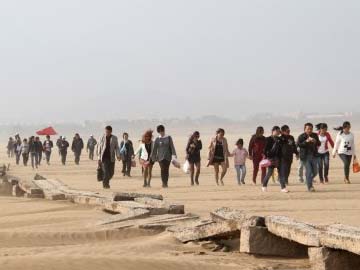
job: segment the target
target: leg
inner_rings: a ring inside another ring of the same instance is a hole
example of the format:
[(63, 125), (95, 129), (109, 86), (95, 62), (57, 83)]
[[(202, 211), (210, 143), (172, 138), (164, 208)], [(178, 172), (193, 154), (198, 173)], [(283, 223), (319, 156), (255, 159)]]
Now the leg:
[(194, 183), (195, 168), (195, 164), (193, 162), (189, 163), (190, 167), (189, 166), (190, 170), (190, 176), (191, 184), (193, 187)]
[(122, 171), (124, 177), (126, 174), (126, 160), (122, 160)]
[(350, 171), (350, 167), (352, 158), (353, 157), (348, 155), (342, 154), (339, 155), (342, 161), (343, 161), (344, 167), (344, 171), (345, 181), (346, 183), (350, 183), (349, 179)]
[(214, 163), (213, 166), (214, 166), (215, 176), (216, 184), (219, 185), (219, 163)]
[(237, 177), (237, 181), (238, 185), (241, 185), (241, 166), (239, 165), (235, 165), (235, 168)]
[(33, 153), (31, 153), (31, 163), (33, 170), (35, 167), (35, 161), (36, 163), (35, 158), (35, 154)]
[(314, 170), (313, 165), (313, 157), (307, 157), (305, 161), (304, 159), (304, 164), (306, 172), (306, 184), (309, 191), (312, 191), (313, 189)]
[(329, 165), (330, 167), (330, 156), (329, 152), (325, 154), (324, 165), (324, 172), (325, 182), (328, 183)]
[(256, 179), (258, 174), (259, 168), (259, 161), (255, 159), (253, 161), (253, 169), (254, 167), (253, 174), (253, 183), (256, 184)]
[(318, 166), (319, 172), (320, 182), (323, 183), (324, 181), (324, 166), (325, 154), (321, 154), (318, 159)]
[(240, 167), (241, 171), (241, 183), (244, 184), (245, 184), (245, 180), (247, 169), (246, 171), (246, 167), (247, 166), (243, 165)]
[(127, 161), (126, 168), (127, 166), (126, 171), (126, 175), (129, 177), (131, 177), (132, 161), (131, 158), (128, 160)]
[(201, 170), (201, 163), (200, 161), (195, 164), (196, 169), (195, 176), (195, 181), (196, 185), (199, 185), (199, 178)]
[(144, 175), (143, 173), (144, 182), (143, 187), (147, 187), (148, 186), (147, 182), (149, 171), (149, 167), (148, 167), (144, 169)]
[(163, 186), (164, 188), (168, 187), (169, 170), (170, 165), (170, 161), (166, 160), (163, 160), (159, 162), (161, 170), (161, 175)]
[(262, 185), (265, 189), (267, 187), (269, 179), (270, 179), (273, 174), (275, 167), (272, 167), (272, 166), (268, 168), (267, 173), (263, 180), (262, 181)]
[(222, 170), (220, 180), (222, 185), (224, 185), (224, 184), (223, 180), (227, 172), (227, 166), (226, 162), (222, 162), (221, 165)]
[(154, 165), (150, 165), (148, 168), (148, 179), (147, 186), (150, 187), (151, 187), (152, 172), (153, 166)]
[(302, 184), (304, 181), (304, 162), (301, 160), (299, 160), (298, 174), (299, 180)]

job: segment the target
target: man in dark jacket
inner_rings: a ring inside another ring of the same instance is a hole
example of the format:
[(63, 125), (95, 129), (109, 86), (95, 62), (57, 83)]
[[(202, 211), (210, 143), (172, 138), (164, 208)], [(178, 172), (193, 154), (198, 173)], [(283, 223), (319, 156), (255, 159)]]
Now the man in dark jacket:
[[(263, 180), (263, 184), (262, 188), (263, 192), (266, 192), (269, 179), (270, 179), (274, 172), (275, 168), (279, 168), (280, 154), (280, 139), (279, 137), (281, 133), (280, 132), (280, 127), (276, 126), (275, 125), (272, 129), (272, 134), (271, 136), (266, 138), (266, 143), (264, 151), (264, 156), (271, 161), (272, 164), (268, 168), (267, 174)], [(287, 192), (285, 183), (280, 180), (281, 188), (282, 192)]]
[(91, 135), (87, 143), (87, 149), (86, 149), (89, 154), (89, 158), (90, 160), (94, 160), (94, 156), (95, 148), (97, 144), (97, 142), (93, 135)]
[(67, 154), (67, 150), (69, 146), (69, 143), (67, 141), (65, 136), (63, 136), (62, 139), (59, 144), (59, 149), (61, 157), (62, 164), (65, 165), (66, 163)]
[(279, 169), (280, 177), (281, 181), (288, 185), (288, 181), (291, 170), (291, 168), (293, 161), (294, 153), (298, 159), (298, 152), (296, 143), (294, 137), (290, 134), (290, 130), (289, 126), (285, 125), (281, 127), (280, 146), (280, 160)]
[(79, 165), (81, 153), (83, 148), (84, 148), (84, 144), (82, 139), (78, 133), (76, 133), (72, 143), (72, 147), (71, 148), (74, 153), (75, 157), (75, 164), (78, 165)]
[(120, 145), (120, 155), (123, 163), (123, 167), (122, 172), (124, 176), (132, 177), (131, 176), (131, 168), (132, 160), (134, 156), (134, 150), (132, 141), (128, 139), (129, 137), (128, 133), (124, 133), (123, 136), (123, 140)]
[(314, 192), (315, 190), (313, 186), (313, 181), (318, 173), (318, 148), (321, 144), (321, 143), (317, 134), (313, 132), (313, 124), (307, 122), (304, 127), (304, 133), (300, 135), (297, 142), (300, 149), (300, 158), (303, 162), (305, 166), (306, 172), (306, 181), (307, 187), (309, 192)]

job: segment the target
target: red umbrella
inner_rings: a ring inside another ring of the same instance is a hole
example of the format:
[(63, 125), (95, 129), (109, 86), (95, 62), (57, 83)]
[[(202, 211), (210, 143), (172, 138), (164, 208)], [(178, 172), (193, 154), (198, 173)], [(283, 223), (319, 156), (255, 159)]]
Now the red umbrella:
[(41, 136), (45, 136), (47, 135), (51, 136), (52, 135), (56, 135), (57, 133), (54, 129), (53, 127), (50, 127), (46, 128), (42, 130), (37, 131), (36, 134)]

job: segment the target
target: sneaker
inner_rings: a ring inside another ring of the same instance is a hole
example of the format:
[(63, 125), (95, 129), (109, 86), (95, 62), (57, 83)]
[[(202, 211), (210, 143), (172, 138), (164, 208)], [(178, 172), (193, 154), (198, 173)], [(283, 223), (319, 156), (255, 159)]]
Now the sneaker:
[(314, 186), (313, 188), (312, 186), (309, 190), (309, 192), (315, 192)]
[(304, 179), (301, 179), (300, 177), (299, 181), (300, 183), (304, 183)]
[(221, 185), (224, 186), (224, 183), (222, 179), (221, 181)]
[(267, 187), (262, 187), (262, 192), (267, 192)]
[(280, 192), (285, 193), (290, 193), (288, 192), (290, 191), (285, 188), (280, 190), (282, 191)]
[(244, 185), (245, 185), (245, 181), (240, 182)]

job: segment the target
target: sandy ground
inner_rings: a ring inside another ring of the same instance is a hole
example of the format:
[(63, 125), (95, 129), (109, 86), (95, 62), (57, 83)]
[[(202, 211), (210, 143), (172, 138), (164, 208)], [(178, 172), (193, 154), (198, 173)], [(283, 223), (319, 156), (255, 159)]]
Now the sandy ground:
[[(205, 255), (200, 255), (201, 248), (196, 244), (180, 245), (169, 234), (152, 235), (148, 232), (136, 231), (105, 231), (99, 232), (93, 226), (95, 222), (107, 215), (98, 209), (85, 207), (63, 202), (53, 202), (41, 200), (0, 197), (0, 269), (18, 269), (26, 265), (26, 269), (178, 269), (188, 269), (194, 267), (201, 269), (288, 269), (305, 269), (309, 266), (307, 260), (282, 260), (271, 258), (260, 258), (255, 260), (252, 256), (242, 255), (238, 253), (213, 253), (206, 251)], [(30, 167), (16, 166), (14, 160), (8, 160), (3, 148), (0, 154), (0, 162), (11, 163), (11, 173), (21, 177), (32, 177), (36, 172), (51, 178), (58, 178), (75, 188), (97, 191), (105, 194), (116, 191), (130, 191), (160, 193), (169, 201), (186, 204), (186, 211), (208, 217), (211, 210), (224, 206), (247, 210), (253, 213), (266, 215), (270, 214), (287, 215), (301, 220), (324, 224), (338, 222), (360, 226), (359, 206), (360, 186), (360, 175), (352, 175), (352, 185), (343, 184), (342, 168), (339, 159), (331, 160), (330, 184), (324, 185), (316, 184), (317, 193), (308, 193), (304, 185), (297, 182), (295, 163), (290, 180), (290, 194), (280, 194), (278, 184), (271, 183), (268, 194), (262, 193), (259, 185), (250, 185), (252, 170), (251, 162), (248, 162), (248, 174), (245, 186), (237, 186), (235, 179), (235, 173), (232, 167), (225, 179), (225, 186), (216, 187), (212, 168), (203, 167), (199, 187), (190, 187), (189, 177), (180, 170), (171, 168), (170, 189), (162, 190), (158, 167), (156, 164), (151, 190), (142, 188), (141, 168), (133, 168), (132, 178), (121, 177), (121, 163), (116, 164), (116, 174), (111, 183), (112, 190), (105, 192), (96, 180), (96, 161), (89, 161), (84, 151), (80, 167), (74, 164), (72, 154), (69, 154), (68, 164), (64, 167), (60, 163), (58, 155), (54, 150), (51, 166), (44, 164), (36, 171)], [(179, 159), (184, 160), (185, 137), (174, 136)], [(238, 137), (233, 135), (227, 135), (229, 142), (235, 142)], [(210, 138), (206, 137), (202, 140), (206, 146)], [(207, 153), (203, 150), (204, 165)]]

